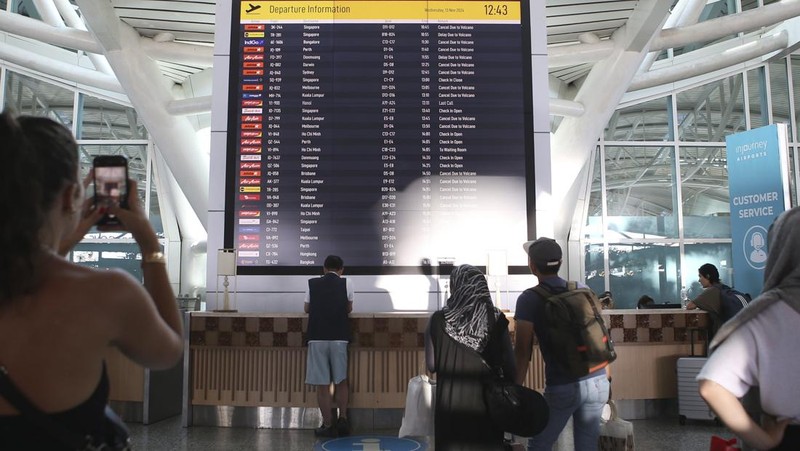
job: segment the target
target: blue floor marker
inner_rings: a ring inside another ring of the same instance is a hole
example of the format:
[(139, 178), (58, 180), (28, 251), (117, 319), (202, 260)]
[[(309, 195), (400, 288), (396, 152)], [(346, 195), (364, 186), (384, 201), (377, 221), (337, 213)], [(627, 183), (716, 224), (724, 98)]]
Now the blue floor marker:
[(314, 448), (314, 451), (423, 451), (428, 448), (425, 443), (409, 438), (401, 438), (375, 435), (377, 436), (352, 436), (325, 440), (317, 443)]

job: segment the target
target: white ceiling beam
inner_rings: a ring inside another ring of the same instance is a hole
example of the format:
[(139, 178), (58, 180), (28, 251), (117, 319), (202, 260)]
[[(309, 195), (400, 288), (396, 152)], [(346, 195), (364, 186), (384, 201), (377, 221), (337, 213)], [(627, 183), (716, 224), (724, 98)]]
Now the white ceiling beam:
[(770, 26), (795, 17), (800, 16), (800, 0), (785, 0), (740, 13), (730, 15), (688, 26), (665, 29), (652, 41), (651, 50), (661, 50), (679, 47), (698, 42), (707, 42), (744, 32), (756, 30), (762, 27)]
[(704, 58), (696, 59), (662, 69), (654, 70), (638, 75), (632, 80), (628, 90), (635, 91), (665, 84), (708, 73), (764, 56), (785, 49), (788, 45), (788, 33), (783, 30), (778, 33), (768, 36), (755, 36), (740, 46), (726, 50)]
[(48, 58), (40, 54), (30, 52), (0, 41), (0, 59), (4, 60), (16, 65), (54, 77), (63, 79), (68, 81), (118, 93), (126, 93), (114, 75), (105, 74), (73, 64)]
[(41, 21), (13, 13), (0, 10), (0, 30), (16, 35), (32, 39), (49, 44), (92, 53), (102, 54), (103, 49), (89, 32), (71, 28), (51, 26)]

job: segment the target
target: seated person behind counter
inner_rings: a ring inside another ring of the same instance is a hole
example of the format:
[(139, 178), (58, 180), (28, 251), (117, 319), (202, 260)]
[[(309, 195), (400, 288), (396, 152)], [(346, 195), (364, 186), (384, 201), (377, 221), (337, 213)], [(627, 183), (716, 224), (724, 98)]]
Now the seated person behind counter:
[(680, 303), (668, 303), (670, 302), (656, 303), (651, 297), (647, 295), (643, 295), (637, 303), (637, 309), (679, 309), (682, 307)]

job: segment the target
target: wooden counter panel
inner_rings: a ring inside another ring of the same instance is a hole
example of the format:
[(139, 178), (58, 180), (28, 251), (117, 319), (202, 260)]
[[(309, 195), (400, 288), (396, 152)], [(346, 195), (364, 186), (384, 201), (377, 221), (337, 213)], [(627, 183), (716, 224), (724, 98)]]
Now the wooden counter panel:
[(144, 368), (130, 360), (115, 348), (111, 348), (106, 355), (106, 365), (110, 383), (109, 399), (115, 401), (126, 401), (143, 402), (144, 398), (144, 384), (145, 372)]
[[(294, 407), (317, 407), (316, 388), (305, 384), (306, 360), (306, 348), (257, 348), (205, 347), (192, 348), (191, 404), (199, 405)], [(424, 351), (420, 349), (373, 349), (351, 348), (349, 358), (350, 406), (356, 408), (400, 408), (404, 406), (408, 380), (413, 376), (424, 373)]]

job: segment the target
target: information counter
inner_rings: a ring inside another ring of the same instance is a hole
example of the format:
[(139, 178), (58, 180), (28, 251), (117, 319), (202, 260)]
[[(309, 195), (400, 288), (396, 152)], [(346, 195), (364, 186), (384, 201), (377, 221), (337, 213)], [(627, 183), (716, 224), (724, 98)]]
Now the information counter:
[[(313, 428), (319, 425), (315, 387), (305, 385), (306, 349), (304, 345), (307, 316), (303, 314), (190, 312), (186, 329), (188, 344), (185, 356), (184, 425), (244, 426), (282, 428)], [(364, 428), (389, 428), (399, 426), (405, 401), (408, 379), (424, 372), (424, 334), (431, 312), (406, 313), (386, 313), (351, 314), (352, 337), (349, 368), (351, 418)], [(646, 399), (675, 398), (677, 392), (675, 366), (678, 357), (690, 354), (693, 328), (701, 331), (694, 336), (696, 353), (705, 350), (707, 316), (704, 312), (653, 309), (649, 310), (604, 310), (604, 317), (619, 356), (613, 367), (613, 396), (617, 399)], [(544, 371), (538, 348), (534, 346), (534, 354), (525, 384), (541, 391), (544, 386)]]

